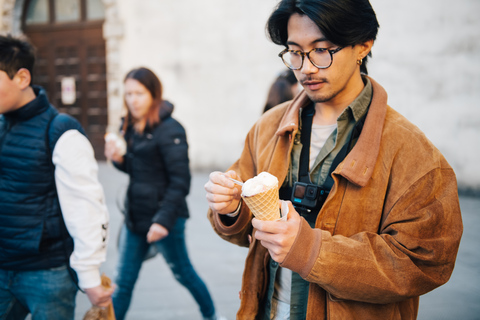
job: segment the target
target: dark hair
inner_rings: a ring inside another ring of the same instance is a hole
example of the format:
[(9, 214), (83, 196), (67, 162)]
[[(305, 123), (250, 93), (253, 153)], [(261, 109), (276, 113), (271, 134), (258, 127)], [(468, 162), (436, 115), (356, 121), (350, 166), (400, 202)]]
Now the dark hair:
[(286, 71), (281, 72), (278, 78), (281, 78), (287, 80), (289, 84), (293, 86), (293, 85), (297, 84), (297, 79), (293, 71), (289, 69), (285, 70)]
[[(150, 127), (154, 126), (160, 122), (160, 118), (159, 114), (162, 101), (162, 96), (163, 90), (162, 85), (158, 77), (149, 69), (142, 67), (131, 70), (125, 77), (124, 82), (128, 79), (132, 79), (136, 80), (142, 84), (150, 93), (152, 97), (152, 104), (149, 110), (146, 115), (146, 125)], [(123, 125), (123, 132), (126, 132), (127, 125), (133, 121), (133, 119), (130, 111), (127, 105), (127, 115)]]
[[(375, 40), (379, 26), (374, 10), (368, 0), (282, 0), (277, 6), (269, 18), (266, 27), (267, 32), (271, 40), (276, 44), (286, 46), (288, 35), (287, 27), (290, 16), (296, 13), (307, 16), (315, 23), (326, 38), (332, 43), (341, 47), (352, 46), (363, 43), (369, 40)], [(367, 74), (367, 57), (365, 57), (361, 66), (361, 72)], [(372, 56), (371, 52), (367, 55)]]
[(27, 41), (12, 37), (11, 35), (3, 36), (0, 35), (0, 70), (4, 71), (12, 80), (19, 69), (24, 68), (30, 72), (31, 78), (33, 81), (33, 69), (35, 61), (35, 48)]
[(269, 90), (266, 103), (263, 112), (265, 112), (279, 104), (293, 99), (292, 85), (285, 77), (279, 76), (274, 82), (271, 86)]

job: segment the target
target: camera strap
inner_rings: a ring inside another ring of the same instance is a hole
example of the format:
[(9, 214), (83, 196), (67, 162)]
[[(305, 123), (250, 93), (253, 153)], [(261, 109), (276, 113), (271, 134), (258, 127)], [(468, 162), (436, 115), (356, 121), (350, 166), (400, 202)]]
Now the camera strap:
[(312, 127), (313, 117), (315, 114), (315, 110), (314, 103), (310, 103), (302, 112), (301, 118), (302, 120), (301, 139), (302, 147), (300, 156), (299, 167), (299, 174), (298, 181), (306, 183), (311, 183), (309, 175), (309, 166), (310, 144)]
[[(363, 128), (364, 123), (368, 110), (368, 108), (363, 117), (358, 120), (342, 148), (337, 154), (332, 162), (326, 179), (324, 183), (321, 187), (322, 191), (319, 195), (322, 199), (314, 210), (306, 211), (299, 207), (297, 209), (301, 215), (305, 217), (309, 223), (314, 224), (318, 213), (323, 205), (324, 202), (334, 183), (332, 176), (332, 173), (345, 158), (352, 146), (354, 139), (358, 138)], [(310, 143), (313, 118), (315, 113), (314, 104), (312, 103), (302, 111), (302, 125), (301, 138), (302, 148), (300, 156), (298, 181), (308, 184), (312, 184), (309, 174), (309, 165)], [(285, 200), (290, 200), (294, 188), (285, 186), (280, 189), (280, 199)]]
[[(306, 183), (311, 183), (309, 173), (310, 142), (313, 118), (315, 111), (314, 104), (312, 103), (306, 107), (302, 113), (302, 128), (301, 139), (302, 147), (299, 164), (299, 176), (298, 181)], [(368, 110), (368, 108), (366, 113), (358, 120), (345, 143), (332, 162), (328, 175), (323, 187), (330, 190), (333, 185), (332, 173), (336, 168), (345, 158), (351, 147), (353, 140), (359, 137), (363, 127)]]

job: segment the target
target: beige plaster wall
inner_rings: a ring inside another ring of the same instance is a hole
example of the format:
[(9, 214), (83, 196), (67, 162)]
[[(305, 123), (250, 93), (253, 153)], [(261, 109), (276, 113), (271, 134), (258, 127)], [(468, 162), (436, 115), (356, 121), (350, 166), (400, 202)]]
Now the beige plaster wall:
[(186, 128), (190, 143), (190, 155), (193, 168), (226, 169), (240, 154), (244, 138), (250, 127), (260, 115), (269, 85), (279, 71), (283, 69), (283, 65), (276, 55), (282, 49), (267, 41), (264, 30), (266, 19), (277, 1), (270, 0), (256, 1), (248, 0), (162, 1), (133, 1), (128, 0), (119, 2), (119, 11), (123, 21), (125, 31), (122, 44), (122, 59), (121, 68), (124, 74), (133, 67), (146, 66), (154, 70), (163, 82), (166, 98), (172, 101), (176, 107), (174, 115)]
[[(0, 17), (0, 25), (1, 27), (3, 24), (3, 14), (1, 14)], [(4, 0), (0, 0), (0, 8), (3, 8), (4, 4)], [(2, 29), (0, 26), (0, 32), (2, 31)]]
[(472, 0), (461, 0), (453, 2), (445, 0), (408, 0), (397, 2), (377, 0), (370, 0), (376, 11), (381, 26), (379, 36), (373, 50), (374, 57), (371, 61), (370, 72), (388, 91), (390, 104), (423, 130), (427, 136), (443, 153), (456, 172), (459, 186), (480, 191), (480, 171), (477, 166), (480, 153), (480, 110), (478, 102), (480, 98), (480, 20), (477, 15), (480, 10), (480, 1)]
[[(118, 2), (120, 18), (124, 21), (124, 35), (121, 46), (122, 57), (120, 67), (123, 74), (133, 67), (145, 65), (157, 72), (164, 84), (166, 97), (176, 104), (175, 115), (185, 126), (189, 135), (192, 167), (224, 170), (239, 156), (245, 135), (260, 114), (270, 82), (283, 67), (277, 55), (281, 48), (270, 43), (264, 32), (265, 23), (277, 0), (221, 0), (187, 1), (146, 0), (142, 1), (123, 0)], [(475, 163), (480, 155), (480, 123), (480, 110), (477, 105), (480, 97), (480, 21), (476, 16), (480, 9), (480, 2), (473, 0), (457, 0), (454, 5), (448, 0), (407, 0), (399, 2), (371, 0), (381, 26), (368, 72), (388, 90), (391, 105), (420, 127), (445, 155), (456, 171), (461, 185), (480, 188), (480, 170), (476, 169)]]
[[(246, 133), (261, 113), (269, 85), (275, 77), (284, 67), (277, 55), (282, 48), (270, 43), (264, 32), (265, 23), (277, 0), (206, 0), (202, 1), (182, 0), (102, 0), (107, 7), (104, 34), (107, 44), (108, 82), (110, 130), (117, 129), (122, 108), (122, 77), (133, 67), (148, 66), (158, 74), (164, 85), (165, 97), (176, 105), (175, 117), (185, 126), (189, 138), (192, 169), (225, 170), (240, 154)], [(480, 0), (458, 0), (453, 3), (447, 0), (411, 0), (397, 1), (371, 0), (381, 26), (369, 65), (369, 73), (388, 90), (390, 105), (420, 127), (444, 154), (457, 173), (459, 184), (465, 188), (480, 190), (480, 172), (475, 165), (480, 156), (480, 109), (480, 21), (477, 16), (480, 11)], [(18, 12), (13, 14), (13, 0), (0, 0), (0, 32), (18, 25)]]

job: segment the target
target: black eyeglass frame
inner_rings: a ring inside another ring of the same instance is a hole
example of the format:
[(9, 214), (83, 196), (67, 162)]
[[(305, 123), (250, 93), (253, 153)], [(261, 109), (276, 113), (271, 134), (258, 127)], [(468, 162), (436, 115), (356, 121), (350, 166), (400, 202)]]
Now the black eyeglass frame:
[[(288, 68), (291, 70), (300, 70), (303, 66), (305, 55), (309, 60), (316, 68), (321, 69), (325, 69), (330, 67), (333, 63), (333, 55), (343, 49), (345, 47), (338, 47), (338, 48), (331, 50), (324, 48), (315, 48), (307, 52), (305, 52), (298, 50), (291, 50), (287, 48), (281, 51), (278, 55), (282, 60), (282, 61), (286, 66)], [(330, 56), (331, 56), (331, 60), (329, 65), (324, 67), (316, 65), (312, 60), (309, 55), (309, 54), (314, 51), (329, 52)], [(299, 68), (294, 68), (288, 65), (283, 58), (283, 55), (288, 52), (291, 52), (299, 54), (302, 56), (302, 62)]]

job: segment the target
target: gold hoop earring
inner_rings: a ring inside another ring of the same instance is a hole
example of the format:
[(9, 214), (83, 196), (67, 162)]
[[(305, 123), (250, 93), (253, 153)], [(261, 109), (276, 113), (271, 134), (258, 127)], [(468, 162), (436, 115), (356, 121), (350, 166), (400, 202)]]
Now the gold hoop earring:
[(363, 59), (360, 59), (356, 61), (357, 65), (360, 65), (358, 66), (362, 65), (363, 61)]

